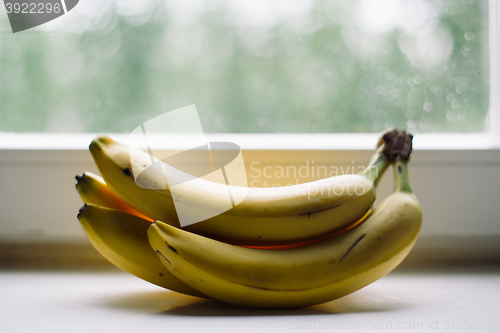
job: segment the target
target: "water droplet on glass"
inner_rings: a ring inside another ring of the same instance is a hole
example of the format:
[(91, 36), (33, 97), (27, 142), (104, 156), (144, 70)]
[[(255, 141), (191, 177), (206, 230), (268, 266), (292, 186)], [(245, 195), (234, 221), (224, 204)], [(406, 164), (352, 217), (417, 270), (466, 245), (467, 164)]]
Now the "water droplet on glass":
[(453, 101), (451, 104), (452, 108), (455, 109), (459, 109), (461, 107), (461, 103), (458, 101)]
[(456, 89), (455, 89), (458, 94), (463, 94), (466, 90), (466, 88), (462, 86), (457, 86)]
[(415, 83), (417, 85), (421, 84), (423, 81), (423, 80), (422, 76), (418, 75), (417, 75), (412, 79), (413, 83)]
[(474, 33), (470, 31), (469, 31), (464, 34), (464, 38), (469, 41), (473, 40), (474, 38)]
[(451, 103), (456, 99), (455, 95), (450, 93), (451, 94), (448, 94), (446, 98), (447, 102)]
[(431, 112), (433, 109), (433, 104), (429, 102), (425, 102), (427, 103), (424, 103), (423, 107), (424, 111), (429, 112)]

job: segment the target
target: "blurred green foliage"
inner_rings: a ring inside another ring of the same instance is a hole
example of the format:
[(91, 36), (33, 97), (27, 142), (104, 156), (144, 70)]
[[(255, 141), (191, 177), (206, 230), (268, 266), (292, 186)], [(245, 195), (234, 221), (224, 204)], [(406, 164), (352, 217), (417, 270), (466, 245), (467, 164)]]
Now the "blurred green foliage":
[[(42, 27), (15, 34), (10, 33), (7, 17), (0, 20), (0, 131), (31, 132), (129, 132), (142, 123), (162, 113), (195, 103), (205, 132), (218, 133), (298, 133), (379, 132), (393, 125), (415, 132), (469, 132), (485, 130), (489, 100), (488, 33), (488, 0), (423, 0), (401, 1), (364, 0), (352, 1), (318, 0), (305, 1), (294, 7), (280, 1), (220, 0), (207, 1), (149, 0), (135, 7), (128, 1), (85, 0), (45, 31)], [(386, 8), (395, 10), (395, 14), (387, 13)]]

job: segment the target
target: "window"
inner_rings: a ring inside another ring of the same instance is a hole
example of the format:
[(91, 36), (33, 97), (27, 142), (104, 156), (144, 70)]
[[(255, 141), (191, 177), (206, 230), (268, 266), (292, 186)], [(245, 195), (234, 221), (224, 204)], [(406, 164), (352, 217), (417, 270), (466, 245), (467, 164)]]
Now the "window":
[(488, 0), (366, 0), (348, 1), (326, 0), (261, 0), (247, 1), (233, 0), (145, 1), (123, 0), (85, 0), (61, 18), (30, 30), (12, 34), (5, 14), (0, 15), (0, 26), (4, 32), (0, 36), (0, 132), (128, 133), (140, 124), (162, 113), (192, 104), (197, 104), (205, 133), (374, 133), (395, 126), (421, 133), (480, 132), (487, 130), (489, 95)]

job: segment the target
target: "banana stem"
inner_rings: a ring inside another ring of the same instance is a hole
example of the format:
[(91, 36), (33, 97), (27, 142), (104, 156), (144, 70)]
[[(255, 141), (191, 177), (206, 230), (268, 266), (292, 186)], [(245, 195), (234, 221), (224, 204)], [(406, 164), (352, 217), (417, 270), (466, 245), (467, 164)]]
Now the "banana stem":
[(379, 147), (372, 157), (369, 164), (365, 170), (361, 174), (374, 182), (374, 186), (376, 187), (381, 177), (387, 169), (391, 163), (383, 153), (384, 145)]
[(408, 160), (403, 159), (398, 157), (393, 163), (394, 187), (394, 192), (401, 192), (412, 193), (412, 190), (410, 184), (408, 173)]

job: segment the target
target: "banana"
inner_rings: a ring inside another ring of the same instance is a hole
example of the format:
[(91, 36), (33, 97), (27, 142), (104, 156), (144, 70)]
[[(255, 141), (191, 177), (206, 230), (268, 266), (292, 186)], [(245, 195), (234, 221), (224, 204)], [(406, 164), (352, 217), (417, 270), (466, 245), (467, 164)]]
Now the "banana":
[(86, 203), (79, 211), (78, 218), (84, 230), (94, 247), (107, 259), (116, 266), (136, 276), (159, 286), (175, 291), (189, 295), (208, 298), (201, 293), (190, 287), (173, 276), (158, 258), (148, 242), (147, 229), (152, 222), (122, 211)]
[(394, 180), (395, 184), (393, 193), (382, 201), (361, 224), (337, 236), (316, 244), (299, 248), (284, 250), (263, 250), (239, 247), (187, 232), (156, 220), (148, 229), (150, 244), (171, 273), (190, 286), (211, 297), (228, 303), (253, 307), (277, 308), (300, 307), (318, 304), (338, 298), (358, 290), (375, 281), (388, 273), (402, 261), (416, 242), (421, 227), (422, 215), (420, 204), (412, 192), (408, 177), (407, 160), (396, 158), (393, 167)]
[(83, 203), (91, 203), (96, 205), (114, 209), (129, 213), (140, 217), (144, 219), (152, 221), (152, 220), (118, 198), (109, 188), (102, 177), (88, 171), (75, 177), (77, 181), (75, 186), (82, 199)]
[[(355, 175), (341, 175), (307, 183), (283, 187), (255, 188), (228, 186), (200, 179), (192, 186), (184, 186), (181, 195), (175, 200), (185, 202), (193, 215), (216, 211), (227, 201), (228, 188), (234, 197), (245, 197), (242, 201), (231, 209), (221, 214), (183, 228), (188, 231), (233, 244), (256, 246), (286, 244), (305, 242), (336, 231), (341, 230), (361, 219), (371, 208), (375, 199), (375, 189), (377, 182), (390, 163), (383, 153), (383, 144), (373, 156), (367, 169), (362, 173)], [(143, 170), (158, 162), (153, 156), (141, 150), (119, 143), (104, 135), (100, 135), (92, 141), (89, 147), (91, 153), (101, 174), (110, 188), (119, 198), (145, 215), (155, 220), (168, 221), (172, 226), (180, 227), (172, 194), (168, 187), (164, 189), (146, 189), (137, 185), (133, 175), (133, 170)], [(147, 175), (141, 178), (141, 184), (151, 188), (159, 180)]]

